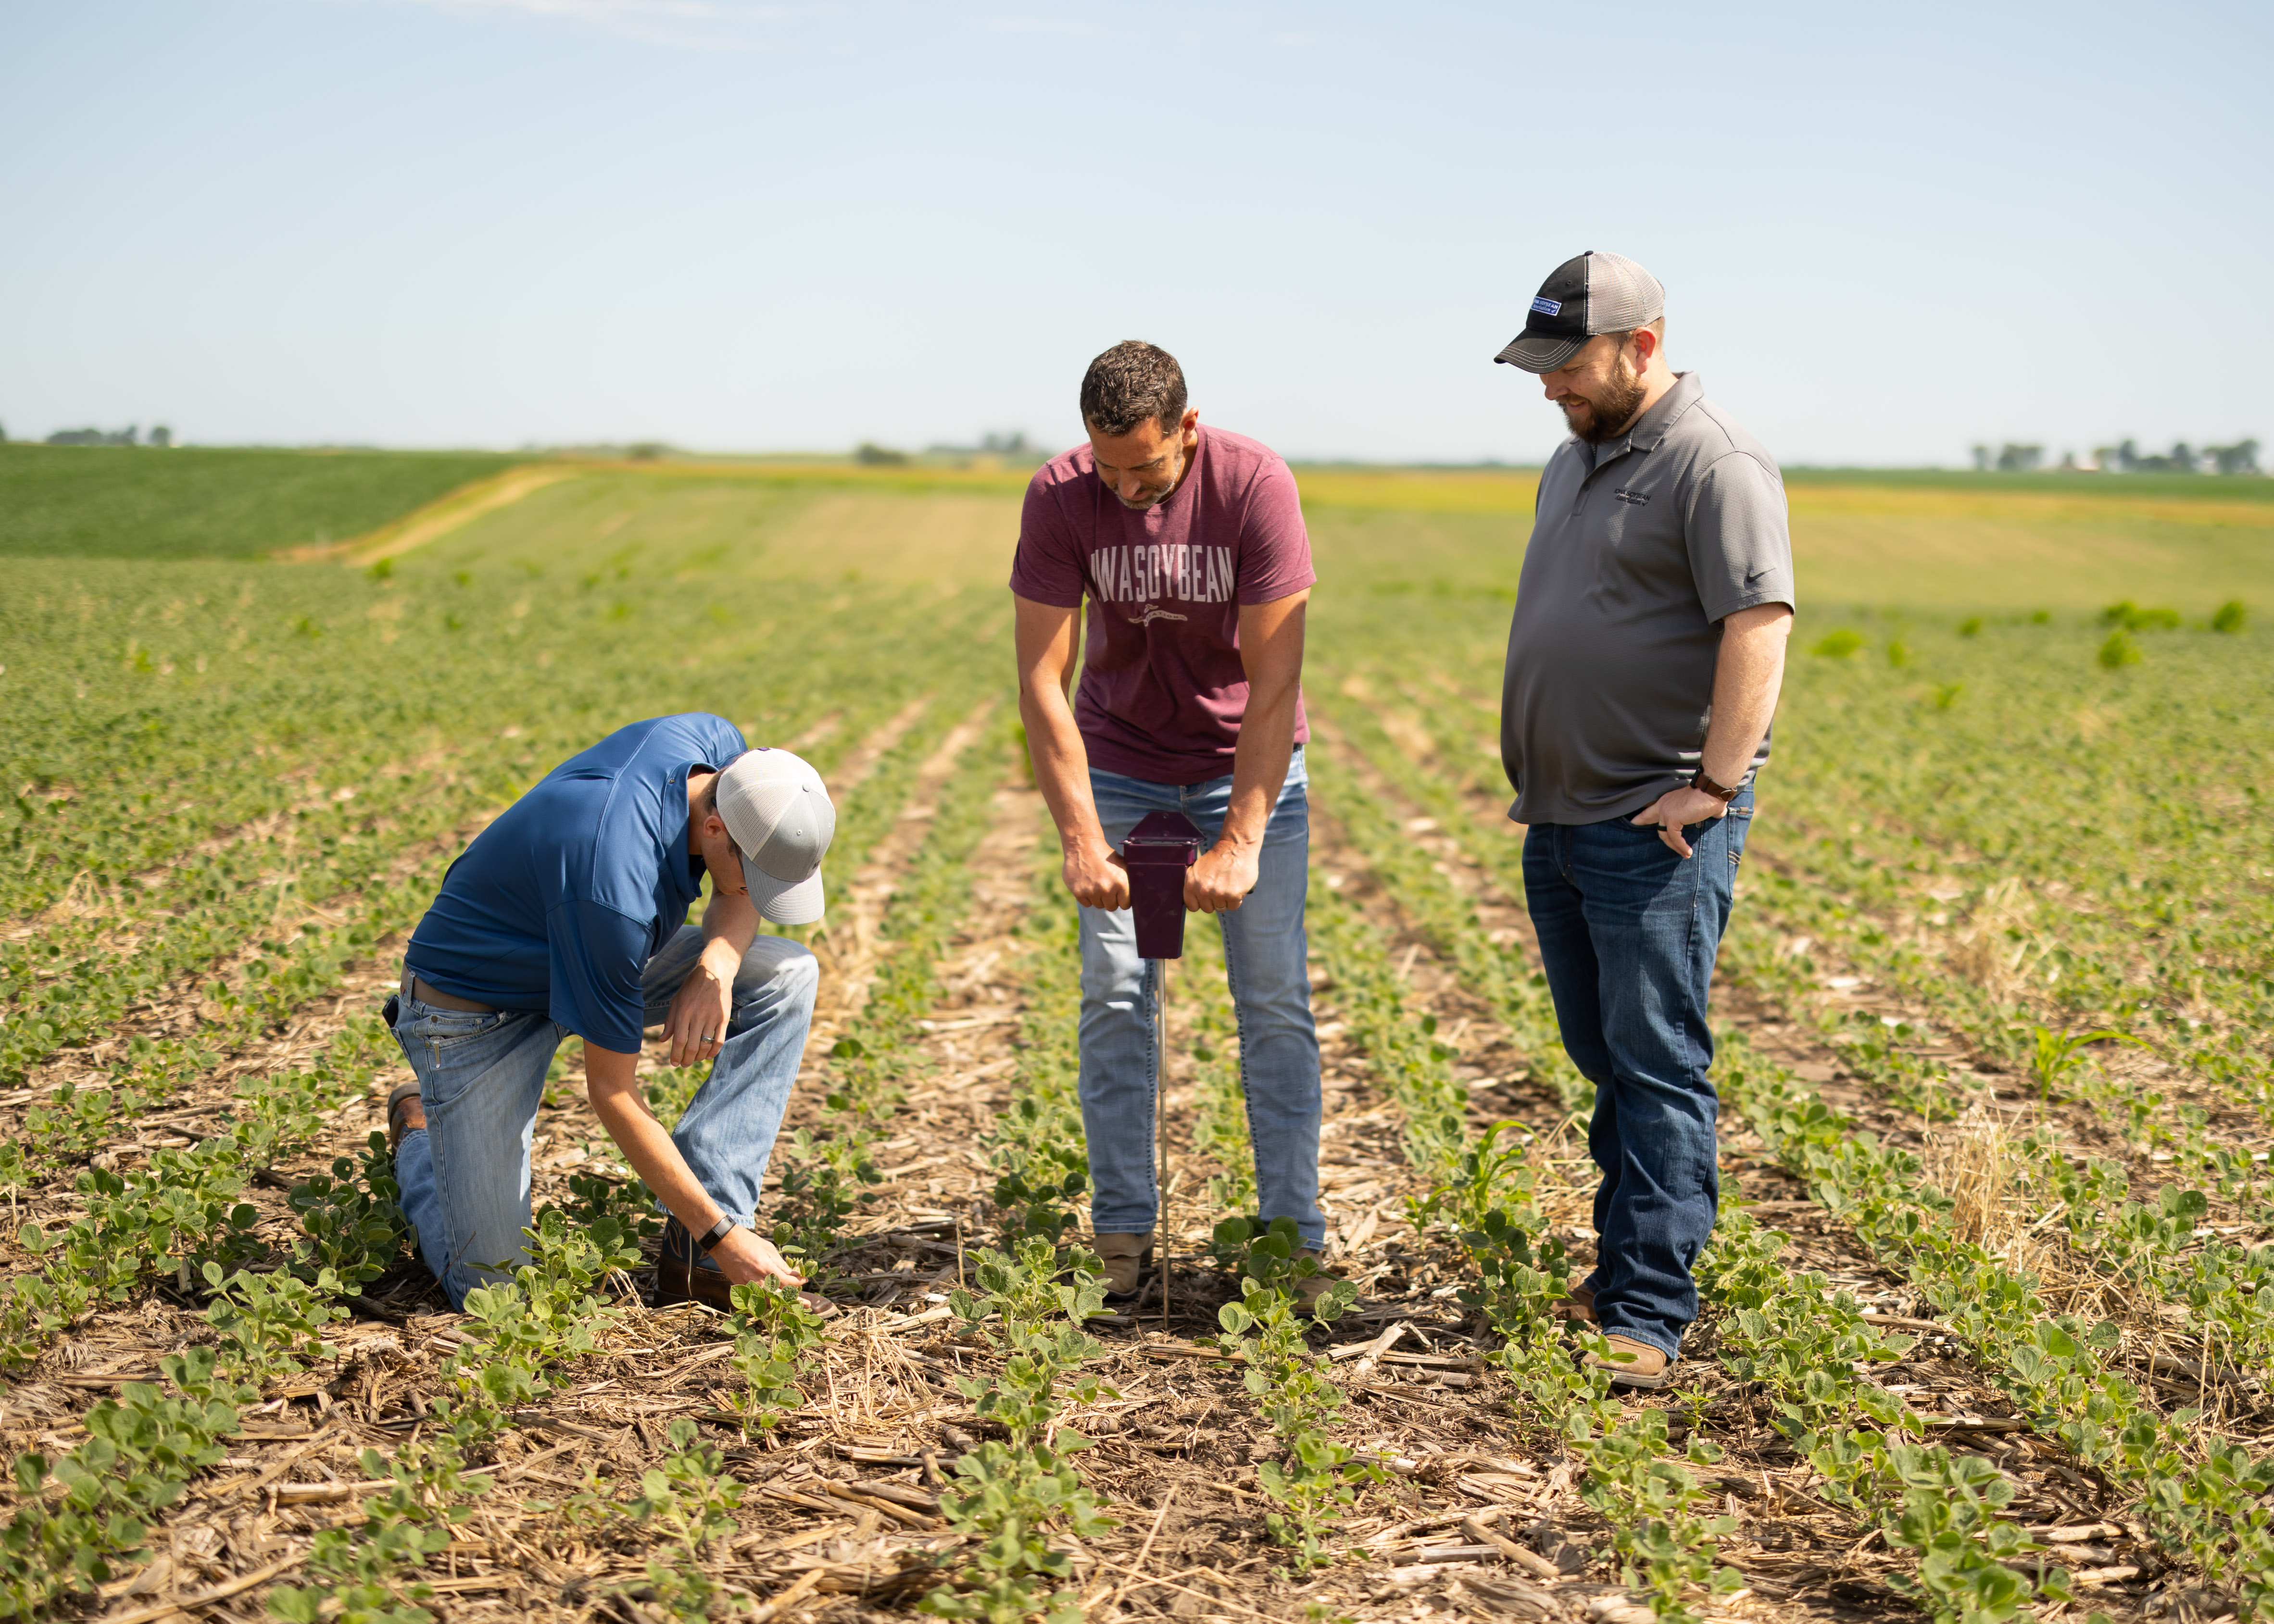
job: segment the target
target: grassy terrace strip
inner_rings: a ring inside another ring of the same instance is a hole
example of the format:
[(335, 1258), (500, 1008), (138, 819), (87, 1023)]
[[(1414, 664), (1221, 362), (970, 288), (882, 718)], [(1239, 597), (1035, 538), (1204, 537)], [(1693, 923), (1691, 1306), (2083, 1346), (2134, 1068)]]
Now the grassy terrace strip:
[[(385, 799), (402, 773), (422, 775), (452, 755), (510, 794), (618, 721), (676, 709), (723, 708), (759, 736), (794, 736), (825, 710), (896, 709), (969, 633), (969, 616), (993, 606), (976, 598), (927, 605), (901, 635), (907, 664), (876, 665), (864, 630), (888, 602), (856, 612), (810, 583), (774, 583), (758, 612), (710, 617), (700, 660), (655, 660), (655, 636), (690, 605), (677, 571), (690, 561), (687, 544), (634, 549), (507, 537), (465, 549), (451, 567), (413, 556), (383, 581), (339, 568), (25, 560), (11, 566), (11, 591), (0, 605), (0, 695), (12, 722), (0, 747), (0, 784), (7, 792), (0, 846), (13, 859), (0, 874), (0, 914), (44, 909), (72, 888), (110, 888), (261, 817), (309, 808), (314, 834), (358, 830), (372, 816), (339, 792)], [(557, 508), (613, 497), (606, 480), (548, 489), (538, 501)], [(780, 624), (799, 628), (799, 661), (769, 659)]]
[(2274, 1489), (2274, 1462), (2221, 1440), (2198, 1436), (2196, 1412), (2166, 1415), (2113, 1365), (2117, 1327), (2046, 1312), (2034, 1280), (1957, 1234), (1948, 1219), (1949, 1199), (1927, 1184), (1916, 1157), (1871, 1142), (1806, 1086), (1729, 1034), (1717, 1069), (1723, 1097), (1758, 1132), (1781, 1162), (1807, 1179), (1813, 1192), (1884, 1259), (1901, 1267), (2000, 1384), (2033, 1428), (2139, 1499), (2131, 1510), (2161, 1545), (2219, 1582), (2233, 1583), (2246, 1613), (2257, 1617), (2274, 1593), (2274, 1522), (2263, 1500)]
[(485, 453), (420, 453), (177, 447), (162, 450), (11, 444), (0, 445), (0, 557), (128, 558), (135, 559), (254, 558), (285, 547), (343, 540), (362, 535), (471, 482), (500, 473), (529, 459)]

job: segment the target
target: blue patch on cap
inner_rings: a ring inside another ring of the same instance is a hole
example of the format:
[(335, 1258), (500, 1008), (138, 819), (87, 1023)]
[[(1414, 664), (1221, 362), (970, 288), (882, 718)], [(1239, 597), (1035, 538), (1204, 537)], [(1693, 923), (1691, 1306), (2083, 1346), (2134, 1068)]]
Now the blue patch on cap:
[(1560, 315), (1561, 302), (1542, 297), (1535, 297), (1530, 307), (1532, 312), (1551, 317)]

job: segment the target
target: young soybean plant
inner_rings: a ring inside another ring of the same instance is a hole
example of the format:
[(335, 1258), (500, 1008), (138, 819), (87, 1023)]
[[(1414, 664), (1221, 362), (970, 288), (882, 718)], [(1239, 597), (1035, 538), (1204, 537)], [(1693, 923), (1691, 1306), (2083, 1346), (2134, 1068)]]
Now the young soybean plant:
[(1081, 1537), (1112, 1525), (1096, 1511), (1089, 1491), (1066, 1457), (1089, 1445), (1087, 1438), (1054, 1424), (1065, 1397), (1087, 1404), (1109, 1389), (1094, 1378), (1073, 1374), (1061, 1398), (1058, 1383), (1104, 1350), (1079, 1327), (1103, 1309), (1104, 1289), (1093, 1256), (1075, 1253), (1071, 1283), (1058, 1282), (1059, 1254), (1049, 1239), (1029, 1235), (1014, 1257), (990, 1250), (979, 1253), (977, 1277), (984, 1296), (959, 1288), (950, 1297), (954, 1313), (970, 1330), (999, 1315), (1000, 1326), (989, 1338), (1007, 1357), (1000, 1377), (957, 1380), (980, 1415), (1005, 1426), (1009, 1442), (985, 1441), (956, 1462), (957, 1486), (940, 1494), (942, 1511), (957, 1530), (983, 1538), (973, 1561), (918, 1604), (921, 1610), (942, 1618), (1014, 1624), (1041, 1614), (1048, 1624), (1081, 1624), (1077, 1593), (1062, 1583), (1072, 1573), (1069, 1557), (1050, 1548), (1046, 1530), (1058, 1522)]
[(203, 1277), (215, 1295), (205, 1316), (223, 1335), (222, 1357), (234, 1372), (258, 1386), (302, 1371), (301, 1357), (327, 1358), (336, 1351), (321, 1340), (323, 1326), (346, 1315), (325, 1299), (342, 1291), (343, 1282), (328, 1270), (320, 1270), (312, 1282), (285, 1273), (255, 1274), (242, 1270), (227, 1275), (218, 1264), (205, 1263)]
[(722, 1453), (699, 1438), (696, 1422), (683, 1417), (672, 1423), (666, 1433), (672, 1452), (643, 1475), (640, 1494), (626, 1508), (634, 1521), (661, 1531), (666, 1542), (663, 1551), (648, 1560), (647, 1582), (655, 1598), (680, 1619), (707, 1618), (719, 1588), (704, 1564), (704, 1546), (734, 1530), (732, 1512), (744, 1495), (746, 1486), (727, 1475)]
[[(1246, 1358), (1245, 1381), (1289, 1453), (1284, 1463), (1265, 1461), (1257, 1469), (1264, 1491), (1284, 1509), (1267, 1512), (1266, 1525), (1275, 1540), (1296, 1549), (1298, 1569), (1306, 1570), (1330, 1560), (1321, 1542), (1354, 1499), (1353, 1484), (1379, 1476), (1375, 1469), (1355, 1461), (1355, 1450), (1326, 1434), (1344, 1403), (1342, 1391), (1322, 1375), (1305, 1341), (1306, 1326), (1294, 1311), (1294, 1288), (1319, 1269), (1315, 1259), (1305, 1254), (1293, 1220), (1281, 1218), (1260, 1234), (1249, 1219), (1232, 1219), (1217, 1227), (1216, 1240), (1220, 1248), (1246, 1242), (1242, 1301), (1218, 1309), (1223, 1346)], [(1328, 1289), (1313, 1308), (1317, 1322), (1329, 1322), (1345, 1312), (1356, 1297), (1356, 1287), (1344, 1281)]]
[(344, 1156), (335, 1159), (331, 1176), (314, 1175), (293, 1186), (288, 1202), (300, 1217), (307, 1244), (290, 1267), (301, 1278), (313, 1282), (326, 1273), (335, 1277), (341, 1289), (356, 1295), (396, 1260), (410, 1234), (399, 1206), (400, 1190), (393, 1176), (393, 1159), (382, 1133), (373, 1132), (360, 1161)]
[(741, 1420), (743, 1438), (771, 1431), (786, 1414), (802, 1405), (804, 1397), (795, 1384), (799, 1357), (822, 1338), (822, 1319), (804, 1307), (798, 1289), (767, 1281), (735, 1284), (730, 1296), (734, 1312), (727, 1325), (736, 1338), (733, 1363), (744, 1377), (746, 1390), (728, 1397), (727, 1406)]
[(368, 1477), (391, 1479), (390, 1488), (367, 1505), (364, 1522), (358, 1529), (328, 1529), (316, 1534), (308, 1566), (323, 1583), (305, 1587), (280, 1586), (268, 1594), (269, 1610), (291, 1624), (431, 1624), (432, 1615), (418, 1604), (432, 1597), (433, 1590), (414, 1576), (428, 1558), (448, 1545), (451, 1525), (472, 1515), (459, 1500), (488, 1491), (492, 1479), (465, 1473), (460, 1438), (489, 1419), (452, 1410), (446, 1401), (438, 1410), (444, 1428), (399, 1447), (392, 1462), (374, 1449), (365, 1449), (360, 1462)]

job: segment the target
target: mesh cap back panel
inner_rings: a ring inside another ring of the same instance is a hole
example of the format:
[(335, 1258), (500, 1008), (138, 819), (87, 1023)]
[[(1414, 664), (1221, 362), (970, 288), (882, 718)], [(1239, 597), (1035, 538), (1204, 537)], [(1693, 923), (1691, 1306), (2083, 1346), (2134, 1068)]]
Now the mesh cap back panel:
[(1620, 255), (1596, 251), (1587, 258), (1587, 327), (1590, 334), (1621, 333), (1638, 328), (1663, 315), (1664, 294), (1661, 284), (1638, 264)]

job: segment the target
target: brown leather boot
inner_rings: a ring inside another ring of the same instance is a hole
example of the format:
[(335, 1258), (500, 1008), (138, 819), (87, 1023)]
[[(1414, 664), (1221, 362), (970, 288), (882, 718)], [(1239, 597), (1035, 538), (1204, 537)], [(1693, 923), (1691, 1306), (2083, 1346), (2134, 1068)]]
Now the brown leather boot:
[(1137, 1234), (1096, 1234), (1090, 1244), (1102, 1263), (1108, 1302), (1127, 1302), (1139, 1296), (1146, 1271), (1152, 1267), (1155, 1230)]
[(1652, 1390), (1662, 1388), (1670, 1384), (1670, 1357), (1656, 1348), (1624, 1335), (1612, 1334), (1604, 1338), (1612, 1351), (1608, 1359), (1590, 1352), (1582, 1364), (1609, 1370), (1613, 1387)]
[[(1318, 1301), (1342, 1281), (1340, 1277), (1322, 1269), (1297, 1282), (1294, 1289), (1296, 1312), (1306, 1317), (1314, 1316)], [(1296, 1255), (1319, 1261), (1321, 1254), (1306, 1249)]]
[(409, 1132), (425, 1129), (426, 1124), (418, 1083), (414, 1080), (399, 1085), (390, 1092), (387, 1105), (388, 1138), (390, 1151), (398, 1148), (402, 1140)]
[(1595, 1294), (1593, 1289), (1582, 1284), (1572, 1288), (1565, 1297), (1551, 1307), (1551, 1312), (1557, 1320), (1594, 1325), (1600, 1321), (1595, 1308)]
[[(721, 1270), (701, 1264), (699, 1252), (684, 1226), (674, 1217), (666, 1222), (661, 1253), (657, 1263), (655, 1306), (660, 1308), (690, 1301), (722, 1312), (732, 1312), (732, 1284)], [(806, 1310), (825, 1320), (838, 1316), (839, 1306), (819, 1293), (800, 1291), (800, 1299)]]

